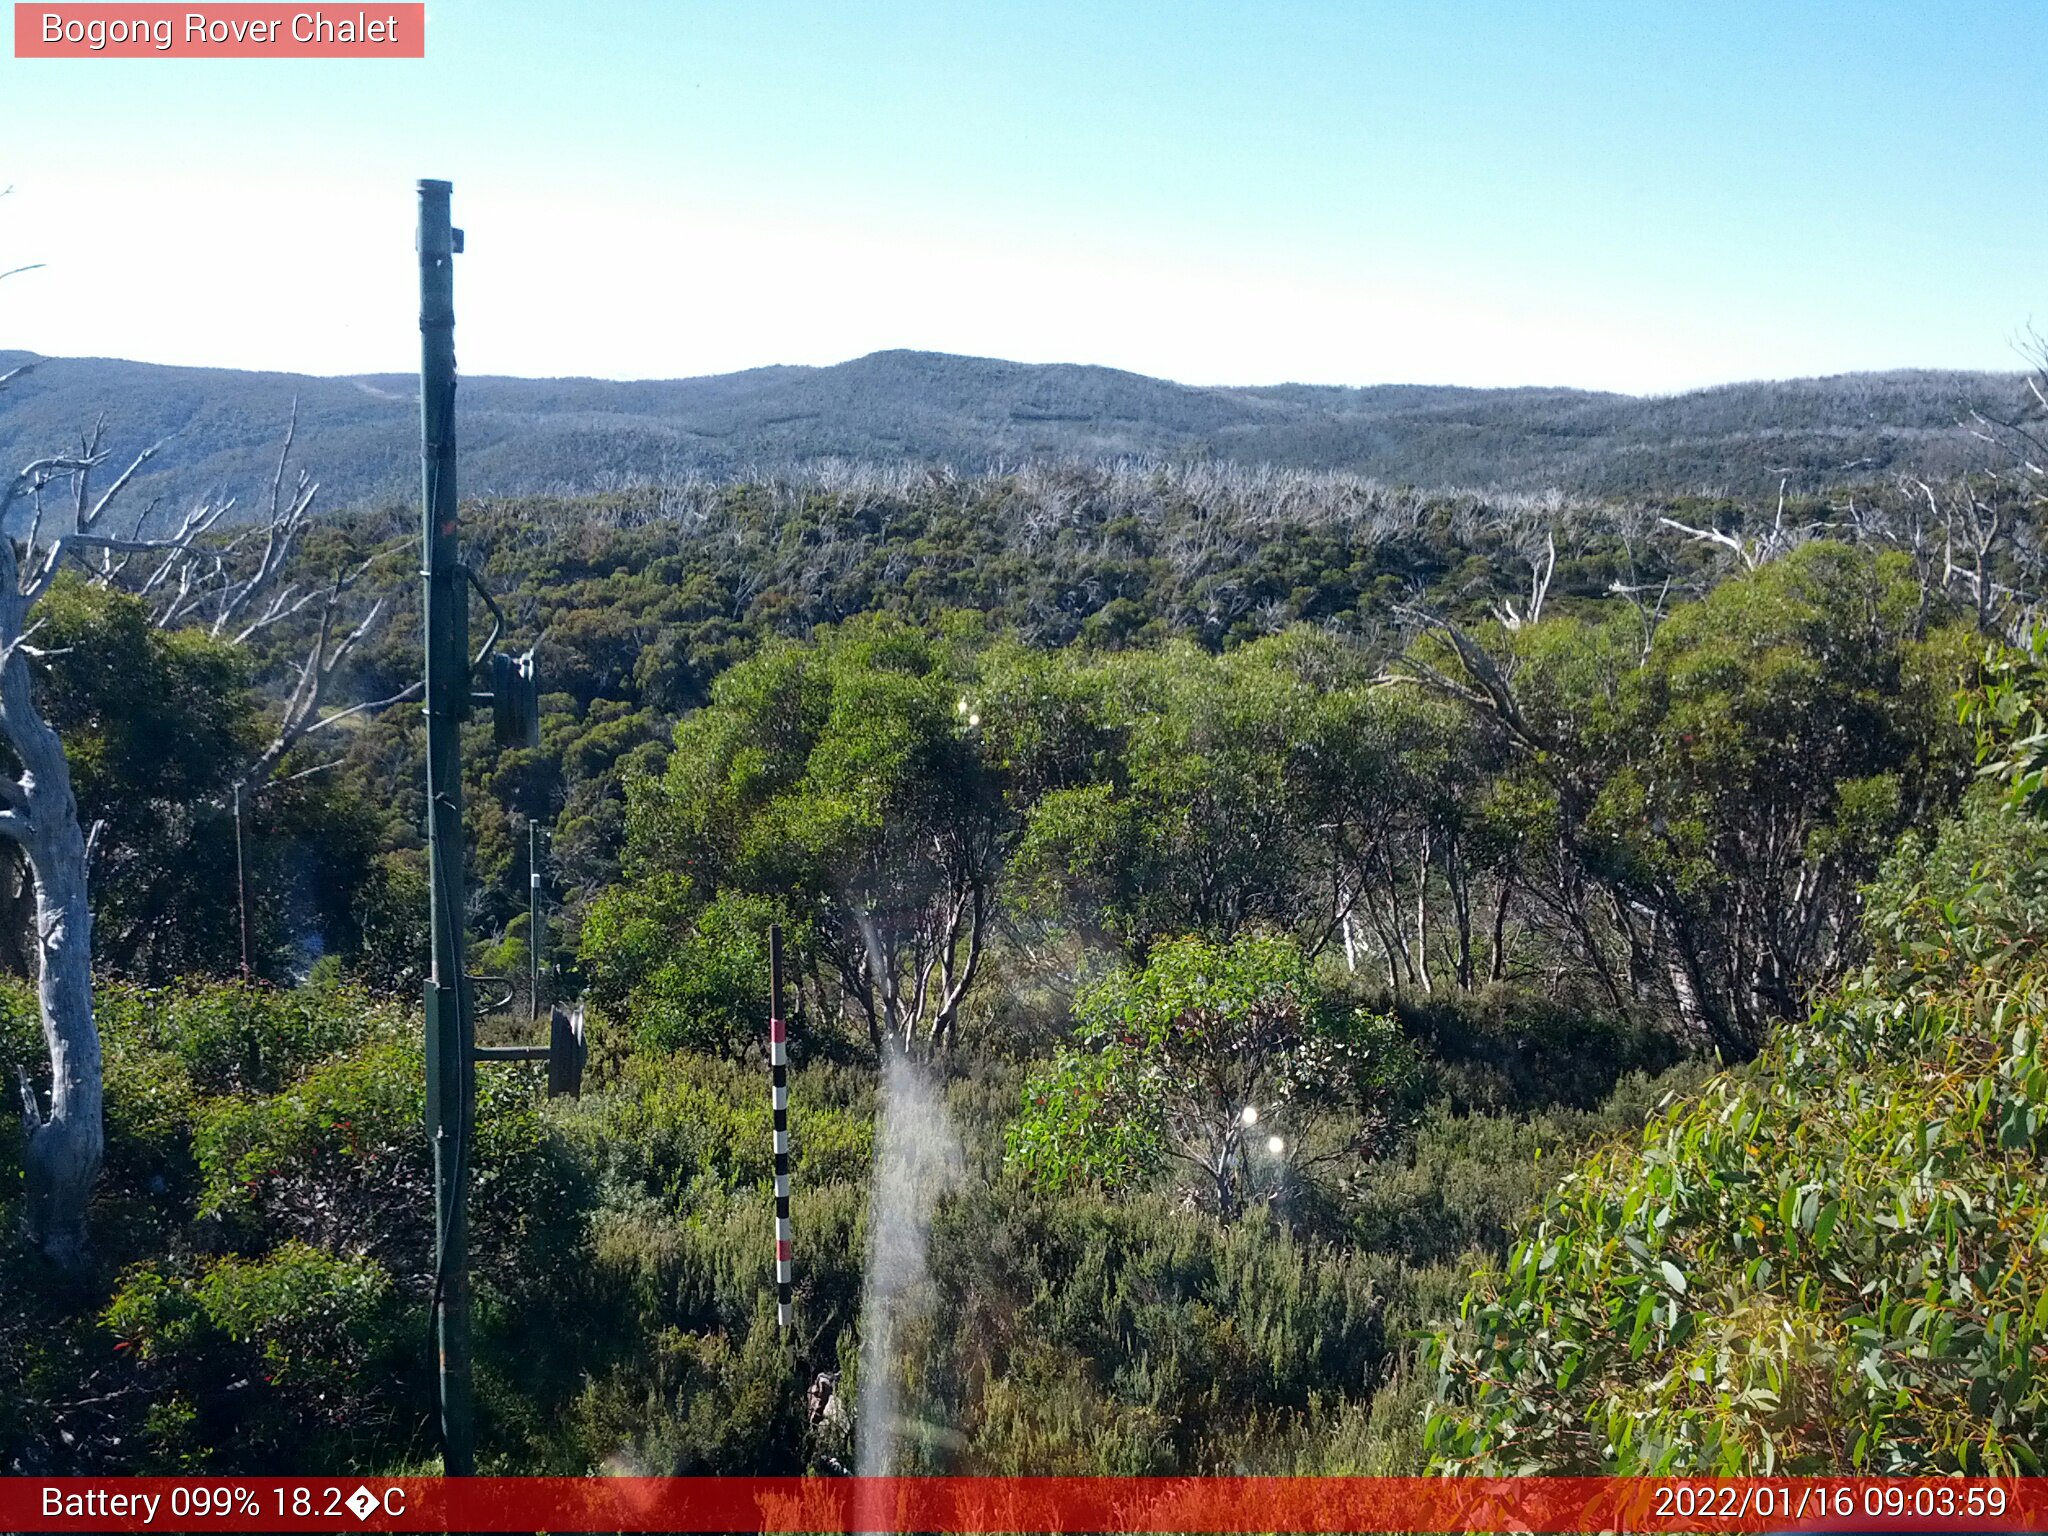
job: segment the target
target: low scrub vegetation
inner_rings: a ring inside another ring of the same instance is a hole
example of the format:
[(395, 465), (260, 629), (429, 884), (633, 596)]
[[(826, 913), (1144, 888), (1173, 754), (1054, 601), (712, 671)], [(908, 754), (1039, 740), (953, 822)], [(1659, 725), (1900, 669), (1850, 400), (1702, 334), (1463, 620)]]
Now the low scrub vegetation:
[[(521, 979), (539, 943), (545, 988), (589, 1004), (593, 1054), (581, 1099), (547, 1100), (537, 1067), (485, 1067), (471, 1171), (481, 1460), (503, 1472), (806, 1472), (855, 1465), (884, 1070), (906, 1061), (949, 1117), (959, 1156), (889, 1331), (900, 1471), (1045, 1473), (2035, 1469), (2043, 1104), (2038, 964), (2044, 861), (2035, 673), (2011, 652), (2015, 547), (1981, 543), (1973, 587), (1883, 511), (1828, 531), (1715, 503), (1549, 508), (1247, 477), (1036, 472), (969, 482), (742, 487), (483, 509), (477, 555), (550, 680), (539, 746), (468, 742), (477, 967)], [(438, 1460), (426, 1318), (435, 1283), (417, 1002), (424, 937), (418, 712), (368, 710), (276, 748), (261, 791), (237, 792), (309, 635), (286, 621), (235, 644), (143, 622), (139, 598), (68, 578), (49, 593), (67, 645), (39, 664), (93, 834), (108, 1137), (84, 1267), (62, 1274), (17, 1245), (0, 1252), (0, 1470), (30, 1472), (429, 1470)], [(418, 656), (397, 548), (362, 517), (308, 526), (305, 558), (353, 569), (390, 608), (333, 669), (334, 698), (402, 698)], [(797, 1322), (775, 1323), (764, 959), (776, 924), (789, 957)], [(13, 865), (0, 864), (0, 1061), (47, 1072)], [(18, 1139), (1, 1137), (0, 1222), (22, 1217)], [(2017, 538), (2012, 485), (1973, 488)], [(527, 863), (529, 821), (555, 827), (538, 872)], [(525, 915), (536, 872), (550, 908), (539, 933)]]

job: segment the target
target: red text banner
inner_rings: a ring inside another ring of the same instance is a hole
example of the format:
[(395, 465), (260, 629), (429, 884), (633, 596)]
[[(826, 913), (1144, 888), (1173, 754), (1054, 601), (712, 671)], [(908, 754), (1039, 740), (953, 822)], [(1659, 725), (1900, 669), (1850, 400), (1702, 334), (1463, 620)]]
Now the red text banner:
[(14, 49), (16, 58), (424, 58), (426, 6), (422, 3), (371, 4), (366, 6), (241, 3), (201, 5), (93, 3), (14, 4)]
[(0, 1479), (0, 1529), (11, 1531), (197, 1531), (1038, 1532), (1594, 1532), (1759, 1533), (1801, 1531), (2048, 1531), (2048, 1479), (1728, 1478), (1724, 1479), (1474, 1478), (487, 1478), (465, 1479), (291, 1478), (16, 1478)]

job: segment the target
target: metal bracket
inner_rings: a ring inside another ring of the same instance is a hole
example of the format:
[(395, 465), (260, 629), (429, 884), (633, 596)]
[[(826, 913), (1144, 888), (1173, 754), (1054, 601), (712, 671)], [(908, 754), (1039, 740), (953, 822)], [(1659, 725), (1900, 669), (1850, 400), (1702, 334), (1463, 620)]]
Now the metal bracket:
[(580, 1006), (572, 1012), (557, 1005), (551, 1012), (549, 1043), (545, 1046), (482, 1046), (473, 1048), (472, 1059), (478, 1062), (519, 1062), (542, 1061), (547, 1062), (549, 1096), (579, 1096), (588, 1050), (582, 1010)]
[(474, 988), (482, 984), (504, 987), (504, 993), (473, 1005), (475, 1014), (497, 1013), (509, 1008), (516, 991), (516, 985), (511, 978), (496, 975), (470, 974), (464, 979)]

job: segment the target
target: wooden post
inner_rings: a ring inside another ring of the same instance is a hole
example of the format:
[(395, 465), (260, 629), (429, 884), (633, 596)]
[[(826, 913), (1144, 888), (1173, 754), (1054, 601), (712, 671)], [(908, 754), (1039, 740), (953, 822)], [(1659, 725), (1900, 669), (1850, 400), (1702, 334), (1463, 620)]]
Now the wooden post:
[(781, 925), (770, 926), (770, 1052), (773, 1131), (775, 1219), (775, 1271), (778, 1326), (786, 1332), (792, 1321), (793, 1246), (790, 1213), (790, 1151), (787, 1121), (787, 1026), (783, 1013), (783, 957)]

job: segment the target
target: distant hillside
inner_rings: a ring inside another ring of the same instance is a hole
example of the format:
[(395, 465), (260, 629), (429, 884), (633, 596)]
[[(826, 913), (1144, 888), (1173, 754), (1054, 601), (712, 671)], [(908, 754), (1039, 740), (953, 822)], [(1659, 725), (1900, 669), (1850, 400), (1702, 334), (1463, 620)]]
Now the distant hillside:
[[(773, 367), (692, 379), (637, 382), (470, 377), (460, 391), (466, 493), (576, 492), (692, 474), (727, 476), (830, 458), (928, 462), (971, 471), (1031, 459), (1219, 459), (1361, 473), (1387, 482), (1609, 493), (1694, 490), (1769, 491), (1787, 471), (1806, 487), (1911, 468), (1932, 472), (1954, 466), (1970, 450), (1954, 424), (1972, 403), (2008, 408), (2018, 392), (2017, 375), (1914, 371), (1735, 385), (1657, 399), (1551, 388), (1488, 390), (1422, 386), (1195, 388), (1110, 369), (888, 351), (825, 368)], [(247, 498), (264, 486), (294, 396), (300, 407), (300, 458), (325, 485), (325, 505), (412, 498), (418, 473), (415, 380), (406, 374), (331, 378), (0, 353), (0, 371), (33, 359), (37, 366), (0, 395), (0, 458), (16, 465), (66, 443), (104, 414), (114, 448), (127, 453), (175, 432), (151, 489), (176, 503), (225, 487)]]

